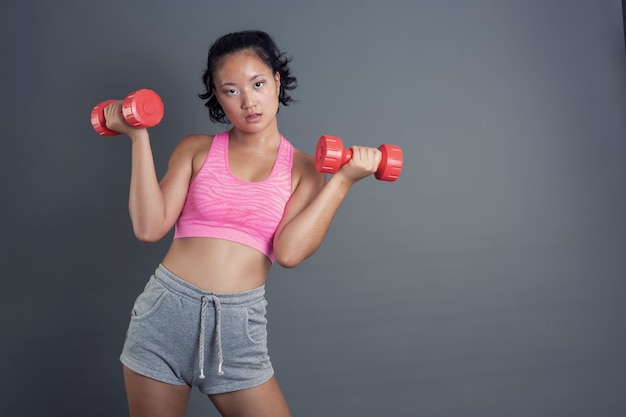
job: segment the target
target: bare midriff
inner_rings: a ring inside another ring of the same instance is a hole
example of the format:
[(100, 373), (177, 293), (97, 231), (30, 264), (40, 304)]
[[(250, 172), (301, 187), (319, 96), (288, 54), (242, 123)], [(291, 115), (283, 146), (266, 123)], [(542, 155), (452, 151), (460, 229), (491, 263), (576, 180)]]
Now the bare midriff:
[(247, 291), (264, 285), (271, 267), (271, 263), (265, 255), (256, 250), (241, 244), (220, 239), (194, 237), (175, 239), (162, 262), (163, 266), (175, 275), (202, 290), (217, 293), (229, 293)]

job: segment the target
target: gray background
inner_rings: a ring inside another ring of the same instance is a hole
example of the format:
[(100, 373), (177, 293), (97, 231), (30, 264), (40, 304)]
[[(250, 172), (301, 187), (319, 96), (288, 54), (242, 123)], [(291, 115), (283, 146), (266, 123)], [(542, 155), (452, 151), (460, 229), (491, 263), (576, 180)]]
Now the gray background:
[[(3, 286), (0, 307), (0, 414), (4, 416), (126, 416), (126, 403), (118, 358), (133, 301), (169, 245), (171, 234), (155, 245), (141, 244), (133, 238), (127, 210), (131, 150), (127, 138), (98, 138), (89, 125), (89, 111), (97, 102), (145, 87), (155, 89), (165, 101), (166, 117), (152, 132), (155, 162), (162, 176), (171, 152), (181, 136), (197, 132), (216, 133), (227, 127), (211, 124), (197, 95), (208, 45), (221, 34), (246, 28), (266, 29), (291, 56), (299, 85), (294, 95), (300, 102), (279, 112), (281, 132), (300, 149), (312, 153), (319, 134), (341, 135), (347, 145), (394, 143), (404, 148), (405, 168), (398, 183), (383, 183), (369, 178), (356, 185), (340, 210), (320, 251), (295, 270), (274, 268), (268, 284), (271, 352), (277, 375), (295, 416), (569, 416), (626, 416), (626, 256), (626, 84), (624, 35), (620, 0), (594, 0), (254, 1), (77, 1), (6, 1), (0, 6), (2, 107), (0, 262)], [(194, 391), (189, 416), (217, 416), (208, 400)]]

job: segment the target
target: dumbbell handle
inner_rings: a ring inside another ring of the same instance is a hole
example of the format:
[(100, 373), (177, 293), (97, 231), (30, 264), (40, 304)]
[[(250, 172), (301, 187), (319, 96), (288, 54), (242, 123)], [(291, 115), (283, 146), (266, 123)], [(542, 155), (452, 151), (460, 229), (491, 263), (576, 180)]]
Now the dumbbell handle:
[(342, 150), (340, 167), (347, 163), (352, 159), (353, 153), (352, 149), (351, 148), (347, 148)]

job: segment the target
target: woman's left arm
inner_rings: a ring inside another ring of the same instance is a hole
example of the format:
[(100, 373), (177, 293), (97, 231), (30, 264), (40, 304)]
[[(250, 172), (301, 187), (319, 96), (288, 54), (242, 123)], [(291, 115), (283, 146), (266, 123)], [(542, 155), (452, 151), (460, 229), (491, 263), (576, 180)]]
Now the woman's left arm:
[(373, 148), (353, 146), (353, 158), (346, 164), (326, 182), (326, 175), (316, 171), (313, 157), (297, 150), (294, 156), (294, 167), (300, 178), (293, 194), (286, 207), (285, 212), (275, 234), (273, 244), (277, 263), (284, 267), (289, 268), (295, 267), (315, 252), (320, 246), (337, 211), (353, 185), (361, 179), (375, 172), (381, 158), (380, 150)]

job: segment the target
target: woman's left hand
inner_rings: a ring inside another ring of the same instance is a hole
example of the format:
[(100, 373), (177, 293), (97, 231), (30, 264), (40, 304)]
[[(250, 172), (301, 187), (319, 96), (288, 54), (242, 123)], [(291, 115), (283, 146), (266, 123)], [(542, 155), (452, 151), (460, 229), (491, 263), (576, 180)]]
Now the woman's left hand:
[(363, 178), (376, 172), (380, 163), (382, 158), (382, 154), (380, 150), (376, 148), (361, 146), (351, 146), (352, 158), (345, 164), (341, 167), (335, 175), (339, 174), (344, 176), (352, 182), (356, 182)]

